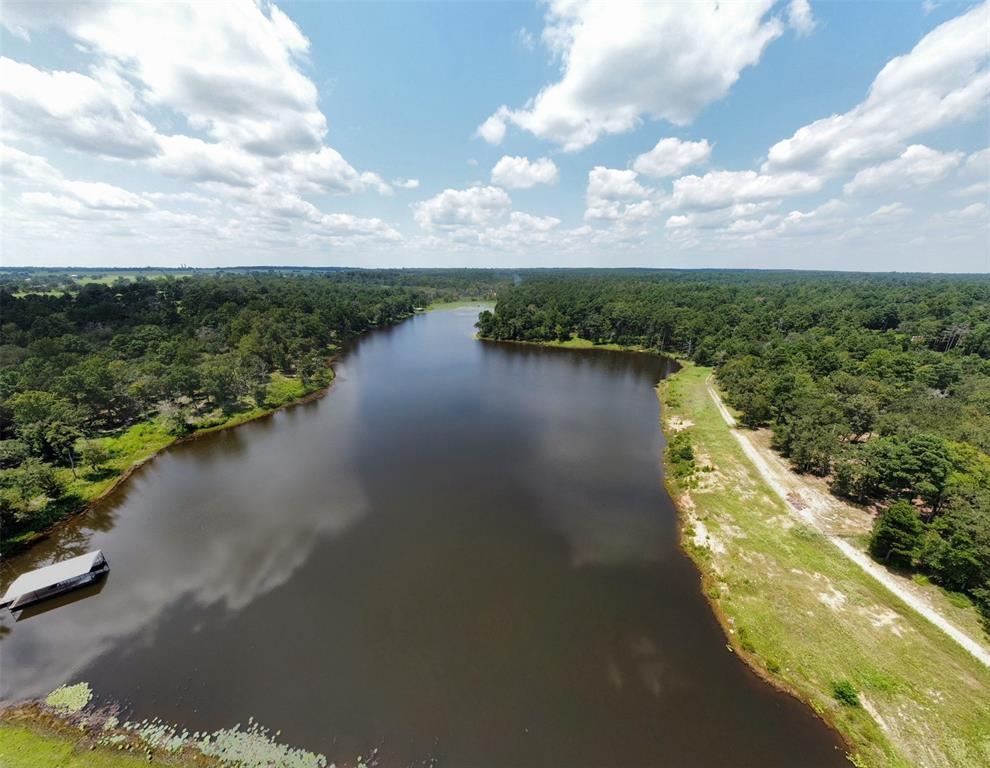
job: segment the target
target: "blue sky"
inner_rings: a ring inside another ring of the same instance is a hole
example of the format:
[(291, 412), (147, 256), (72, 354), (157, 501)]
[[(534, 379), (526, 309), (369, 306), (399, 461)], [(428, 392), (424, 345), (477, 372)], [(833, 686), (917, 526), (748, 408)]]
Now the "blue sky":
[(47, 265), (177, 265), (292, 264), (378, 266), (541, 266), (764, 267), (990, 272), (990, 78), (986, 3), (819, 3), (800, 0), (726, 4), (654, 3), (257, 3), (245, 1), (207, 4), (5, 3), (2, 10), (3, 263)]

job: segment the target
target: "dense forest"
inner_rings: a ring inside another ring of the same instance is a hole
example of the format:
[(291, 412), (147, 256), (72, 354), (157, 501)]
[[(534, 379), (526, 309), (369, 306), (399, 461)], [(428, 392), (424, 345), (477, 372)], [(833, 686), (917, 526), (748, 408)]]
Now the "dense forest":
[(170, 273), (95, 271), (81, 272), (12, 270), (0, 274), (0, 534), (4, 544), (15, 544), (59, 518), (80, 508), (135, 462), (188, 432), (234, 424), (327, 385), (332, 374), (328, 361), (342, 342), (367, 330), (397, 322), (429, 303), (466, 297), (489, 298), (511, 281), (511, 274), (483, 270), (437, 271), (419, 270), (245, 271), (176, 276)]
[(650, 273), (630, 271), (527, 276), (523, 282), (500, 293), (496, 310), (482, 314), (478, 328), (483, 337), (507, 340), (564, 341), (577, 337), (595, 342), (637, 346), (676, 355), (716, 369), (718, 381), (747, 427), (771, 427), (775, 446), (799, 471), (826, 476), (835, 493), (876, 510), (870, 552), (893, 567), (917, 569), (950, 590), (968, 593), (990, 615), (990, 276), (892, 276), (815, 273), (703, 271)]

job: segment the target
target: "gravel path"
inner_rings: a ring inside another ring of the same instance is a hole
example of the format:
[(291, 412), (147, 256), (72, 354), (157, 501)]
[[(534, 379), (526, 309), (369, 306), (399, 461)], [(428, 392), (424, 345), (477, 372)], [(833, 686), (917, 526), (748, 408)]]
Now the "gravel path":
[(909, 580), (892, 573), (843, 538), (829, 532), (823, 523), (831, 509), (840, 502), (802, 481), (800, 476), (783, 467), (775, 456), (766, 456), (767, 449), (755, 444), (745, 432), (736, 429), (736, 421), (725, 405), (709, 379), (707, 388), (722, 417), (731, 428), (732, 433), (763, 478), (785, 503), (790, 511), (805, 523), (819, 531), (847, 558), (885, 587), (898, 598), (941, 630), (986, 666), (990, 668), (990, 652), (979, 642), (950, 622), (923, 597), (916, 592)]

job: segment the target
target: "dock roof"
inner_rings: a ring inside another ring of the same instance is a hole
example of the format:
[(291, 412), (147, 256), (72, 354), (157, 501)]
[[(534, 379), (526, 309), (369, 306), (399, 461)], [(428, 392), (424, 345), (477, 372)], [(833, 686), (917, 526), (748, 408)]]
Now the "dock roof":
[(4, 596), (0, 600), (0, 605), (12, 602), (21, 596), (89, 573), (102, 557), (101, 550), (96, 550), (89, 553), (22, 574), (10, 584)]

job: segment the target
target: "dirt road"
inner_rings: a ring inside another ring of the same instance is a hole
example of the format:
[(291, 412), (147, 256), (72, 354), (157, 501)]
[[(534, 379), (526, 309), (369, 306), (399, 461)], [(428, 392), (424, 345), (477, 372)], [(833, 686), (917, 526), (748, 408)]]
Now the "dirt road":
[(834, 532), (834, 522), (846, 516), (842, 502), (816, 488), (789, 469), (773, 451), (757, 443), (749, 434), (736, 428), (736, 421), (725, 405), (709, 378), (707, 385), (708, 391), (719, 411), (746, 455), (752, 462), (763, 478), (787, 505), (789, 510), (803, 522), (821, 532), (843, 555), (876, 580), (906, 604), (945, 633), (986, 666), (990, 667), (990, 653), (985, 646), (950, 622), (932, 605), (910, 580), (893, 573), (871, 559), (868, 554)]

